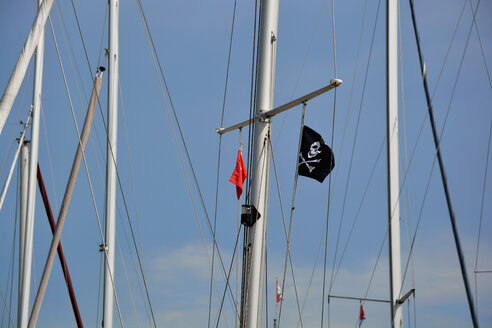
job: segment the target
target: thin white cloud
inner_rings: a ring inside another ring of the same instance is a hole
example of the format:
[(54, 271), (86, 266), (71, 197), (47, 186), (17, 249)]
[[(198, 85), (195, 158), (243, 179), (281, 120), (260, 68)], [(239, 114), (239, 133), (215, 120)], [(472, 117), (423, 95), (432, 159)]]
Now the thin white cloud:
[[(177, 248), (164, 250), (151, 261), (151, 276), (155, 286), (165, 286), (163, 305), (158, 316), (159, 322), (166, 326), (178, 327), (201, 326), (208, 317), (208, 302), (210, 267), (204, 249), (198, 244), (187, 244)], [(415, 272), (417, 327), (461, 327), (469, 325), (465, 293), (454, 248), (436, 239), (429, 244), (419, 244), (415, 251)], [(339, 272), (331, 294), (343, 296), (363, 297), (367, 288), (375, 260), (374, 256), (355, 266), (342, 266)], [(305, 326), (318, 325), (320, 320), (322, 287), (322, 270), (318, 266), (303, 313), (303, 322)], [(357, 319), (359, 302), (346, 300), (332, 299), (330, 305), (330, 323), (339, 327), (353, 327)], [(298, 310), (290, 271), (288, 271), (286, 285), (284, 290), (285, 300), (282, 312), (283, 327), (297, 327), (298, 319)], [(387, 256), (383, 256), (377, 269), (368, 296), (370, 298), (389, 299)], [(387, 326), (389, 318), (389, 305), (385, 303), (376, 303), (366, 302), (364, 306), (367, 318), (364, 324), (367, 328)], [(270, 254), (269, 273), (269, 322), (275, 314), (274, 287), (275, 277), (282, 278), (283, 257)], [(485, 283), (479, 283), (479, 294), (481, 302), (479, 309), (479, 317), (489, 317), (490, 309), (492, 290), (492, 285), (487, 283), (487, 279), (479, 277)], [(310, 265), (296, 265), (295, 270), (297, 286), (302, 306), (312, 270)], [(413, 298), (410, 298), (410, 318), (408, 318), (408, 304), (404, 305), (404, 319), (406, 323), (413, 322)], [(227, 298), (225, 312), (229, 326), (234, 317), (233, 309)], [(216, 316), (220, 298), (214, 294), (212, 318)], [(402, 292), (408, 291), (412, 287), (410, 272)], [(217, 275), (219, 285), (223, 288), (222, 276)], [(490, 261), (484, 257), (483, 264), (488, 266)], [(481, 250), (485, 254), (491, 251), (485, 247)], [(474, 241), (470, 241), (464, 246), (470, 246)], [(325, 309), (325, 321), (329, 311)], [(185, 302), (189, 307), (180, 307)], [(473, 268), (469, 267), (470, 275)], [(225, 323), (221, 320), (221, 327)]]
[(193, 244), (188, 244), (180, 248), (172, 249), (167, 249), (155, 256), (151, 263), (152, 279), (158, 281), (180, 281), (191, 278), (201, 280), (209, 280), (210, 269), (204, 248)]

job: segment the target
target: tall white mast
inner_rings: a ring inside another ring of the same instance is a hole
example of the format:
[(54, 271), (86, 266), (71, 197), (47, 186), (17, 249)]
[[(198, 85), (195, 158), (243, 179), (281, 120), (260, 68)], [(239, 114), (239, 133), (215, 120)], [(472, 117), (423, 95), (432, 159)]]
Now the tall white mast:
[(44, 1), (38, 1), (43, 4), (39, 6), (37, 13), (22, 50), (2, 96), (0, 100), (0, 135), (2, 131), (24, 78), (30, 60), (39, 42), (44, 41), (44, 29), (46, 21), (54, 1), (55, 0), (48, 0)]
[[(30, 149), (29, 165), (28, 188), (25, 234), (25, 243), (22, 270), (23, 268), (22, 281), (22, 292), (20, 300), (20, 320), (18, 324), (18, 328), (25, 328), (27, 324), (29, 312), (31, 273), (31, 269), (33, 245), (34, 224), (35, 210), (36, 186), (36, 178), (38, 158), (39, 130), (41, 103), (44, 50), (44, 28), (40, 36), (36, 50), (35, 69), (33, 96), (33, 102)], [(41, 5), (44, 0), (38, 0), (38, 9)]]
[(398, 0), (387, 0), (387, 157), (388, 179), (388, 215), (389, 247), (390, 292), (391, 306), (391, 317), (392, 327), (399, 328), (402, 326), (402, 310), (401, 306), (398, 302), (401, 286), (400, 232), (399, 186), (399, 154), (398, 131)]
[[(24, 263), (25, 237), (26, 213), (27, 209), (28, 179), (28, 172), (29, 151), (27, 143), (21, 139), (22, 144), (21, 153), (21, 157), (19, 162), (20, 176), (20, 212), (19, 235), (19, 284), (18, 297), (20, 301), (23, 291), (23, 276), (24, 272), (23, 267)], [(19, 300), (18, 305), (17, 319), (20, 324), (21, 318), (21, 303)]]
[[(252, 328), (260, 327), (262, 319), (262, 299), (264, 288), (265, 256), (265, 246), (268, 211), (269, 177), (271, 149), (271, 118), (258, 120), (255, 125), (253, 164), (251, 175), (251, 204), (255, 206), (262, 217), (254, 225), (248, 228), (248, 242), (251, 246), (250, 251), (250, 275), (248, 281), (248, 294), (245, 309), (246, 313), (245, 317), (246, 321), (244, 327)], [(261, 5), (259, 58), (258, 65), (258, 80), (256, 102), (256, 116), (273, 109), (273, 93), (274, 87), (278, 14), (279, 0), (264, 0)]]
[(116, 175), (117, 141), (117, 121), (118, 99), (118, 86), (119, 38), (118, 34), (119, 14), (119, 0), (109, 0), (109, 65), (108, 69), (109, 73), (108, 88), (107, 141), (107, 158), (106, 181), (106, 220), (105, 243), (104, 247), (105, 255), (104, 287), (103, 320), (103, 328), (113, 328), (113, 306), (114, 292), (113, 288), (114, 280), (115, 234), (115, 215), (116, 193)]

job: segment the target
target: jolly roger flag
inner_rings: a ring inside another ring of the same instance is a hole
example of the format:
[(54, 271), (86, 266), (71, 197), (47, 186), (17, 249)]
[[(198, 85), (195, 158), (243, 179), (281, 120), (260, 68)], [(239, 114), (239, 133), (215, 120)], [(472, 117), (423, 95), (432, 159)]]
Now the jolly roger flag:
[(302, 136), (301, 147), (299, 155), (298, 170), (298, 174), (304, 176), (312, 178), (322, 183), (328, 174), (331, 172), (335, 165), (335, 161), (333, 153), (329, 146), (326, 145), (321, 135), (316, 132), (307, 126), (304, 126)]

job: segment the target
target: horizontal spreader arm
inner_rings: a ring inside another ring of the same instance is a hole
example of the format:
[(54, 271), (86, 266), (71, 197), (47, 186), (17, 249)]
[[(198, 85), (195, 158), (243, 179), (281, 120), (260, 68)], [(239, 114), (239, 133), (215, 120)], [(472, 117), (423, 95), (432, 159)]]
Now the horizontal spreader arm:
[(250, 124), (252, 124), (255, 119), (257, 120), (269, 118), (275, 116), (275, 115), (285, 111), (308, 101), (328, 91), (337, 87), (343, 83), (343, 81), (339, 79), (332, 79), (329, 85), (289, 102), (285, 104), (275, 108), (260, 115), (253, 119), (250, 119), (234, 125), (227, 128), (217, 128), (216, 131), (221, 135), (234, 130), (239, 129)]

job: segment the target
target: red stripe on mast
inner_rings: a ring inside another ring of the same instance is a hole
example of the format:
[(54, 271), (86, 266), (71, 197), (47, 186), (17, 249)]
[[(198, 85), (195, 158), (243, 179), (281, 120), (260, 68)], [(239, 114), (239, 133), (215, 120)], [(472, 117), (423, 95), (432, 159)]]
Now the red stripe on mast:
[[(65, 258), (61, 242), (61, 240), (58, 245), (57, 250), (60, 262), (67, 286), (73, 310), (77, 324), (77, 328), (83, 328), (83, 324), (74, 292), (72, 283)], [(37, 171), (37, 178), (40, 191), (41, 194), (52, 233), (54, 233), (56, 225), (50, 205), (41, 173), (40, 168), (38, 162)]]

